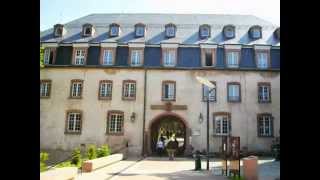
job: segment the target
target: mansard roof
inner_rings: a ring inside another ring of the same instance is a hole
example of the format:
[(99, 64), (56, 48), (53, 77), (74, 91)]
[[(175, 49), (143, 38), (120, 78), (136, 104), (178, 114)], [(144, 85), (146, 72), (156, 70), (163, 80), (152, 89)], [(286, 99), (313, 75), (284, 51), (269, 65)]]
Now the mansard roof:
[[(42, 32), (40, 37), (42, 42), (75, 43), (87, 42), (89, 43), (116, 42), (122, 44), (126, 44), (130, 42), (145, 42), (146, 44), (177, 43), (187, 45), (196, 45), (202, 43), (223, 45), (224, 44), (236, 44), (251, 45), (258, 44), (265, 45), (280, 46), (279, 40), (274, 36), (274, 32), (278, 27), (267, 21), (251, 15), (230, 15), (208, 14), (91, 14), (64, 24), (64, 28), (68, 31), (63, 37), (55, 37), (53, 33), (53, 28), (47, 30)], [(248, 30), (254, 25), (258, 25), (262, 27), (262, 38), (254, 40), (249, 37)], [(94, 36), (88, 37), (81, 37), (82, 25), (86, 23), (91, 23), (95, 28), (95, 32)], [(211, 37), (207, 39), (202, 39), (198, 36), (199, 28), (202, 24), (207, 24), (211, 26)], [(234, 25), (236, 29), (235, 34), (235, 38), (231, 39), (226, 39), (223, 35), (223, 27), (229, 24)], [(176, 27), (176, 36), (168, 40), (165, 35), (165, 25), (172, 22)], [(121, 33), (120, 36), (114, 37), (109, 37), (109, 24), (116, 23), (120, 25), (121, 29)], [(147, 30), (145, 37), (135, 37), (135, 25), (138, 23), (146, 24)]]

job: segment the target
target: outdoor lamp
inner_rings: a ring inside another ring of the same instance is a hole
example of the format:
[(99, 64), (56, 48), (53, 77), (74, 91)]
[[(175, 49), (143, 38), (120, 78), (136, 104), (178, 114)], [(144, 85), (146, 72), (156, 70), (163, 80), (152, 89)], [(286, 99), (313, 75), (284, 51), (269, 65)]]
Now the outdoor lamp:
[(211, 83), (208, 79), (201, 77), (197, 76), (196, 78), (198, 82), (208, 87), (207, 105), (207, 151), (206, 155), (207, 163), (207, 170), (209, 170), (209, 95), (215, 87), (215, 85)]
[(131, 122), (134, 122), (135, 120), (135, 112), (132, 112), (131, 116), (130, 117)]
[(199, 118), (199, 122), (202, 123), (203, 121), (203, 117), (202, 113), (200, 113)]

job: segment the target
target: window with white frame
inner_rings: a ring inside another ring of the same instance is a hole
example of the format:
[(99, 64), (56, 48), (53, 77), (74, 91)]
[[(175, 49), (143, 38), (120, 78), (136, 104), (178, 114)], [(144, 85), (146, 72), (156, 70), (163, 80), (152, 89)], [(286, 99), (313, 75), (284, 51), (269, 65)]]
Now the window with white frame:
[(145, 27), (141, 25), (137, 26), (136, 27), (136, 36), (139, 37), (143, 37), (145, 32)]
[(210, 36), (210, 26), (206, 25), (204, 25), (200, 27), (200, 35), (202, 38), (206, 38)]
[(76, 49), (75, 55), (75, 59), (74, 61), (75, 65), (84, 65), (86, 54), (86, 50), (84, 49)]
[(79, 112), (69, 112), (67, 118), (67, 126), (66, 131), (70, 133), (80, 133), (81, 131), (81, 113)]
[[(207, 101), (208, 95), (209, 95), (209, 101), (216, 101), (216, 87), (212, 88), (214, 89), (210, 88), (210, 90), (211, 90), (209, 94), (209, 89), (208, 86), (202, 85), (203, 87), (203, 101)], [(210, 82), (214, 84), (216, 83), (214, 82)]]
[(140, 66), (142, 63), (142, 50), (131, 50), (131, 65), (134, 66)]
[(261, 38), (261, 28), (259, 27), (254, 27), (252, 28), (251, 29), (251, 37), (255, 39)]
[(45, 65), (52, 64), (53, 64), (54, 54), (54, 50), (51, 48), (45, 48), (44, 53), (44, 63)]
[(102, 80), (104, 81), (100, 81), (99, 94), (99, 98), (102, 99), (111, 99), (112, 95), (112, 81), (106, 80)]
[(113, 65), (113, 51), (109, 49), (105, 49), (103, 52), (103, 65)]
[(119, 31), (120, 27), (118, 25), (114, 24), (110, 26), (110, 36), (119, 36)]
[(162, 100), (175, 100), (175, 82), (167, 81), (168, 82), (164, 81), (162, 85)]
[(136, 93), (136, 83), (133, 81), (124, 81), (123, 86), (124, 86), (123, 89), (123, 99), (135, 99)]
[(175, 66), (176, 58), (176, 50), (163, 50), (163, 66)]
[(227, 38), (234, 38), (235, 36), (235, 27), (233, 26), (225, 26), (223, 32), (224, 30), (224, 36)]
[(239, 102), (241, 100), (240, 97), (240, 84), (234, 83), (228, 83), (228, 101), (231, 102)]
[(257, 63), (257, 68), (261, 69), (265, 69), (268, 68), (269, 65), (268, 60), (268, 53), (266, 52), (258, 52), (256, 53)]
[(258, 115), (258, 136), (261, 137), (271, 137), (273, 134), (273, 122), (272, 122), (273, 120), (272, 115), (268, 114), (261, 114), (263, 115)]
[(41, 81), (40, 82), (40, 97), (49, 97), (50, 95), (51, 81), (49, 80), (43, 80)]
[(218, 135), (229, 135), (231, 128), (230, 120), (228, 115), (216, 115), (215, 117), (214, 115), (215, 121), (215, 134)]
[(123, 113), (118, 113), (112, 112), (110, 113), (109, 114), (107, 124), (108, 130), (107, 128), (107, 133), (113, 134), (116, 133), (122, 133), (123, 131), (123, 122), (124, 116), (123, 118)]
[(258, 101), (261, 102), (271, 102), (271, 93), (270, 84), (268, 83), (259, 83), (258, 86)]
[(71, 93), (70, 97), (73, 98), (80, 98), (82, 95), (83, 81), (81, 80), (72, 80), (71, 83)]
[(239, 51), (229, 51), (226, 53), (227, 67), (230, 68), (238, 68), (239, 66)]
[(173, 25), (169, 25), (168, 27), (167, 25), (165, 32), (166, 30), (166, 36), (169, 37), (174, 37), (175, 35), (175, 27)]

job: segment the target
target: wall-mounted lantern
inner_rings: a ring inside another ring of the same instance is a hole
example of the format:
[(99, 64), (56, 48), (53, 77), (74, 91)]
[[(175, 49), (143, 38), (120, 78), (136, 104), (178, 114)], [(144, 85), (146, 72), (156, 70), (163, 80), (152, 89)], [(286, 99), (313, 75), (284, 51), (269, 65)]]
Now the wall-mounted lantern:
[(203, 117), (202, 113), (200, 113), (199, 118), (199, 123), (202, 123), (203, 121)]
[(130, 117), (131, 122), (134, 122), (135, 120), (136, 115), (135, 112), (132, 112), (131, 116)]

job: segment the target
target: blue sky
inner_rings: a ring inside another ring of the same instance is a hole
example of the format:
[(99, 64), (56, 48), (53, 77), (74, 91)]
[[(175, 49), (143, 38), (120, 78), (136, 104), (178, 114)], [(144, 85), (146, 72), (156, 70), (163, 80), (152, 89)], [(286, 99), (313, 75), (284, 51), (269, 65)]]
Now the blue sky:
[(96, 13), (195, 13), (224, 14), (249, 14), (257, 16), (273, 23), (273, 24), (280, 25), (280, 0), (40, 0), (40, 30), (42, 31), (50, 28), (57, 23), (65, 23), (89, 14)]

